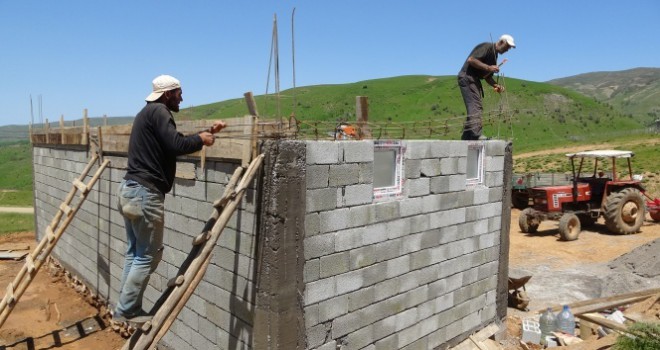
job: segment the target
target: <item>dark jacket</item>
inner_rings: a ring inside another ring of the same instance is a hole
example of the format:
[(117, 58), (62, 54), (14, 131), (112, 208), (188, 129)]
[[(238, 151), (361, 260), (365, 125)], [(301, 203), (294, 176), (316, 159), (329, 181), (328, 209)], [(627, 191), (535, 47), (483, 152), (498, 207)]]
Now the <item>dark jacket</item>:
[(173, 185), (176, 169), (176, 157), (201, 150), (204, 143), (198, 134), (186, 136), (178, 132), (172, 114), (164, 104), (157, 102), (150, 102), (138, 113), (134, 121), (129, 141), (128, 156), (128, 170), (124, 178), (133, 180), (148, 188), (164, 194), (170, 191)]

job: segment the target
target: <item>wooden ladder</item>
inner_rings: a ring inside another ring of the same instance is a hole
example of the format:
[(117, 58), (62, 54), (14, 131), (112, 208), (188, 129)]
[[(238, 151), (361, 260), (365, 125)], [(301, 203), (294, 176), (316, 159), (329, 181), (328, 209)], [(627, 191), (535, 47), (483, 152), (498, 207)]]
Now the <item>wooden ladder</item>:
[[(222, 232), (241, 200), (248, 185), (254, 179), (265, 155), (261, 154), (252, 161), (247, 168), (241, 167), (237, 168), (229, 182), (222, 197), (213, 203), (214, 210), (206, 224), (202, 233), (192, 240), (193, 246), (202, 246), (183, 273), (170, 281), (167, 286), (172, 289), (162, 305), (155, 314), (152, 320), (139, 327), (123, 346), (122, 350), (136, 350), (155, 349), (159, 341), (167, 332), (204, 276), (211, 259), (211, 254)], [(241, 178), (242, 171), (246, 174)]]
[[(61, 204), (58, 211), (48, 227), (46, 227), (46, 233), (34, 251), (26, 256), (26, 262), (12, 282), (10, 282), (6, 289), (6, 293), (0, 304), (0, 328), (2, 326), (27, 288), (54, 248), (56, 244), (72, 220), (100, 176), (111, 161), (105, 160), (99, 167), (89, 182), (86, 185), (83, 181), (99, 157), (98, 153), (94, 155), (85, 168), (79, 177), (73, 180), (73, 186), (65, 200)], [(71, 207), (71, 203), (77, 191), (81, 192), (76, 206)], [(65, 219), (60, 226), (61, 217), (65, 217)]]

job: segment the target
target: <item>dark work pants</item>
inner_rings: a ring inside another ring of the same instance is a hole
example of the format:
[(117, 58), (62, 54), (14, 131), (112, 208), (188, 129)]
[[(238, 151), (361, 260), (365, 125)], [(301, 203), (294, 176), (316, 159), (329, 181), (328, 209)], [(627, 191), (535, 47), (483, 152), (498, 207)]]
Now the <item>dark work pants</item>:
[(461, 139), (464, 140), (478, 140), (482, 133), (482, 93), (481, 82), (470, 76), (458, 76), (458, 83), (467, 111), (467, 117), (465, 122)]

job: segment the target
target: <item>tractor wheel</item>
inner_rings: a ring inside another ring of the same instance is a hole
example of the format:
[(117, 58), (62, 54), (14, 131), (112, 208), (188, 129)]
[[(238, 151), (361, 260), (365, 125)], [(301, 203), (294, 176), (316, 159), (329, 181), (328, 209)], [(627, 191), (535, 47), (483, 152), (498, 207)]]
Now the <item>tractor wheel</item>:
[(588, 227), (592, 226), (596, 223), (597, 219), (588, 214), (580, 214), (582, 215), (578, 215), (579, 220), (581, 225), (581, 227)]
[(619, 192), (614, 192), (609, 195), (606, 200), (604, 215), (606, 225), (611, 232), (618, 234), (630, 234), (638, 232), (645, 218), (645, 211), (644, 198), (638, 190), (633, 188), (626, 188)]
[(533, 214), (534, 210), (531, 208), (526, 208), (520, 213), (519, 218), (519, 226), (522, 233), (536, 233), (540, 224), (539, 219)]
[(529, 198), (527, 193), (525, 192), (514, 192), (511, 199), (513, 207), (520, 210), (524, 210), (525, 208), (529, 207)]
[(559, 225), (559, 231), (561, 239), (565, 241), (572, 241), (577, 239), (581, 231), (581, 225), (580, 220), (576, 214), (570, 213), (566, 213), (560, 218)]

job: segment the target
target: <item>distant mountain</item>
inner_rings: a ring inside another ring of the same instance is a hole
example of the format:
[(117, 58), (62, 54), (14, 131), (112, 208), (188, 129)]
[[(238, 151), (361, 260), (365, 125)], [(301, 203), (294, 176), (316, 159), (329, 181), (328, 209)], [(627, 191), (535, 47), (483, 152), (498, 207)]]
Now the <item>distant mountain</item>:
[[(486, 85), (484, 101), (484, 133), (491, 137), (513, 140), (516, 152), (545, 149), (565, 145), (607, 140), (613, 137), (644, 132), (658, 111), (658, 75), (660, 69), (638, 69), (624, 72), (594, 73), (554, 80), (550, 83), (533, 82), (513, 78), (499, 79), (506, 88), (505, 94), (497, 94)], [(279, 95), (255, 96), (258, 112), (264, 118), (289, 118), (293, 115), (298, 122), (302, 137), (324, 137), (333, 131), (340, 122), (355, 122), (356, 96), (367, 96), (372, 137), (382, 139), (423, 138), (459, 139), (466, 113), (455, 76), (414, 75), (377, 79), (344, 84), (307, 86), (281, 91)], [(240, 98), (182, 109), (175, 117), (176, 120), (210, 120), (242, 117), (248, 113), (245, 101)], [(4, 129), (0, 126), (0, 141), (9, 136), (16, 137), (19, 131)], [(579, 91), (578, 87), (593, 92), (605, 91), (608, 86), (613, 91), (598, 97)], [(129, 118), (108, 118), (108, 124), (126, 124), (133, 120)], [(96, 119), (91, 125), (99, 125), (103, 121)], [(27, 125), (22, 132), (27, 139)], [(648, 112), (633, 113), (632, 110), (643, 110)]]
[(636, 68), (630, 70), (607, 72), (596, 72), (577, 75), (548, 81), (548, 83), (574, 90), (616, 107), (624, 113), (636, 116), (649, 123), (660, 118), (660, 68)]
[[(19, 140), (27, 140), (29, 133), (29, 125), (8, 125), (4, 126), (0, 126), (0, 142), (11, 142)], [(119, 125), (132, 123), (134, 117), (107, 117), (107, 125)], [(103, 117), (93, 117), (88, 119), (90, 127), (102, 126), (105, 121)], [(82, 126), (83, 124), (82, 118), (77, 120), (69, 121), (65, 121), (65, 126)], [(49, 123), (51, 128), (59, 128), (59, 121)], [(44, 129), (44, 124), (39, 123), (34, 125), (34, 129)]]

